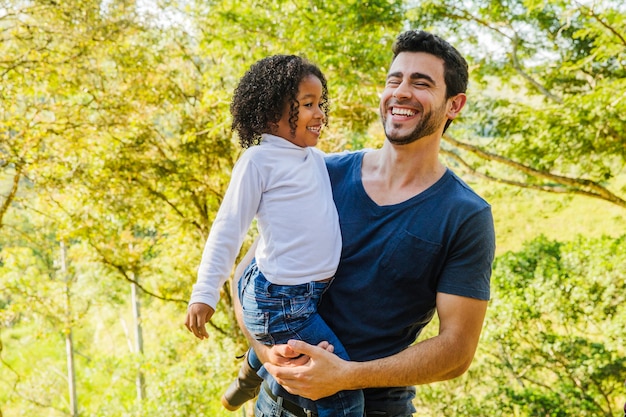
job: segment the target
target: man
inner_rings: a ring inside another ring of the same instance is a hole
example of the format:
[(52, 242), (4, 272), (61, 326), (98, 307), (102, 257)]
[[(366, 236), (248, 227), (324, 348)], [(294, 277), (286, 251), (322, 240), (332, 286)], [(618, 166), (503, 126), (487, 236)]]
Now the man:
[[(437, 36), (421, 31), (409, 31), (399, 35), (393, 47), (394, 54), (380, 102), (380, 113), (386, 139), (381, 149), (328, 156), (327, 161), (343, 237), (341, 261), (334, 280), (319, 306), (319, 312), (344, 344), (352, 361), (340, 359), (322, 346), (311, 346), (299, 340), (269, 348), (251, 340), (255, 350), (274, 379), (291, 393), (315, 400), (343, 390), (364, 389), (367, 416), (407, 417), (415, 411), (411, 403), (415, 395), (414, 386), (458, 377), (466, 371), (473, 359), (483, 324), (489, 297), (489, 283), (495, 247), (494, 229), (490, 206), (439, 161), (440, 139), (451, 122), (460, 112), (466, 103), (467, 64), (455, 48)], [(256, 415), (283, 417), (316, 415), (273, 394), (265, 382), (256, 405)], [(438, 335), (412, 344), (436, 311), (440, 322)]]

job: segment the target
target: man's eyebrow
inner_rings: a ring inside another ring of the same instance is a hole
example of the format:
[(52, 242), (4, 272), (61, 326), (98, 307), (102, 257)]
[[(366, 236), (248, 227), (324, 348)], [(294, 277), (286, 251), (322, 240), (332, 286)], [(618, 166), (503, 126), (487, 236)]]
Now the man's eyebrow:
[(420, 73), (413, 73), (410, 78), (413, 80), (420, 79), (422, 79), (428, 81), (434, 85), (436, 85), (436, 83), (434, 79), (430, 76), (426, 74)]
[[(418, 72), (414, 73), (412, 73), (410, 77), (411, 80), (415, 80), (422, 79), (428, 81), (434, 85), (436, 85), (436, 83), (434, 79), (430, 76), (426, 74)], [(401, 78), (403, 75), (403, 73), (399, 71), (391, 73), (390, 72), (387, 76), (387, 80), (390, 78), (397, 78), (395, 77)]]

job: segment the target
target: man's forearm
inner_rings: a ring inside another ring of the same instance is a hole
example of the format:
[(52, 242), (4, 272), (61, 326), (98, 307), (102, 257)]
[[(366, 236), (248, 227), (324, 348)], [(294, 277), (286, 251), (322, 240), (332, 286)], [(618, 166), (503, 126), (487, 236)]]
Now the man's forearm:
[(418, 385), (455, 378), (463, 374), (469, 367), (473, 359), (479, 340), (487, 305), (484, 301), (443, 294), (438, 294), (438, 313), (440, 317), (440, 327), (438, 336), (420, 342), (393, 356), (366, 362), (351, 362), (346, 374), (346, 382), (350, 385), (345, 389), (357, 389), (371, 387), (385, 387)]
[(473, 354), (459, 352), (451, 342), (439, 336), (434, 337), (419, 343), (393, 356), (365, 362), (348, 362), (348, 368), (344, 374), (344, 389), (360, 389), (374, 387), (391, 387), (419, 385), (451, 379), (461, 375), (467, 370)]
[(274, 366), (272, 362), (265, 364), (267, 370), (274, 376), (278, 383), (285, 387), (291, 393), (315, 400), (332, 395), (340, 391), (362, 389), (419, 385), (453, 378), (463, 373), (471, 361), (472, 353), (455, 350), (453, 341), (446, 336), (436, 336), (389, 357), (364, 362), (346, 361), (318, 347), (299, 341), (293, 342), (292, 347), (294, 351), (310, 357), (310, 361), (303, 366), (295, 367)]
[(403, 351), (385, 358), (362, 362), (348, 361), (303, 342), (293, 342), (292, 347), (294, 352), (306, 355), (311, 359), (306, 365), (293, 368), (265, 364), (268, 371), (275, 377), (277, 381), (291, 392), (315, 400), (332, 395), (339, 391), (369, 388), (419, 385), (454, 378), (465, 372), (471, 363), (478, 343), (486, 309), (488, 302), (439, 293), (437, 300), (437, 309), (440, 321), (439, 335), (409, 347)]

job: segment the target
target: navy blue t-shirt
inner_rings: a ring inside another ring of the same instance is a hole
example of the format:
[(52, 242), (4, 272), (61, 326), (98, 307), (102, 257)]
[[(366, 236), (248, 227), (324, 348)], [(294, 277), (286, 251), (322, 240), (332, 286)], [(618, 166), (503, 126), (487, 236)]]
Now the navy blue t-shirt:
[(318, 311), (343, 343), (352, 360), (363, 361), (389, 356), (403, 350), (413, 343), (423, 328), (433, 318), (437, 292), (488, 300), (490, 296), (490, 277), (495, 248), (495, 238), (491, 207), (449, 169), (439, 181), (425, 191), (401, 203), (380, 207), (366, 193), (361, 180), (361, 168), (364, 151), (328, 155), (326, 160), (340, 221), (343, 245), (340, 263), (332, 285), (322, 298)]

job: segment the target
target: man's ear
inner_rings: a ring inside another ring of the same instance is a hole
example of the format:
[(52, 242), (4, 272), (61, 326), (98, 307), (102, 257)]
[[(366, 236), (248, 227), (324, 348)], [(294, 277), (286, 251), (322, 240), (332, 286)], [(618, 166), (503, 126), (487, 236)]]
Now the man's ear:
[(449, 108), (447, 113), (447, 117), (451, 120), (455, 118), (459, 114), (466, 103), (467, 97), (465, 93), (460, 93), (448, 99), (449, 104)]

